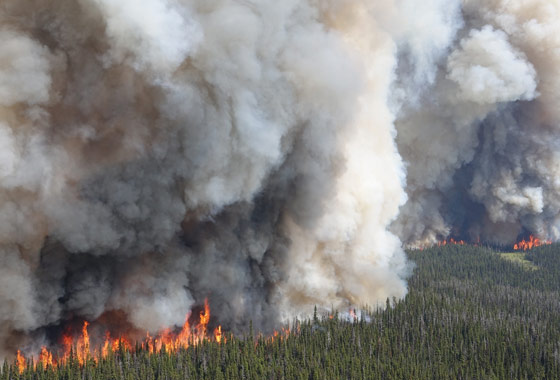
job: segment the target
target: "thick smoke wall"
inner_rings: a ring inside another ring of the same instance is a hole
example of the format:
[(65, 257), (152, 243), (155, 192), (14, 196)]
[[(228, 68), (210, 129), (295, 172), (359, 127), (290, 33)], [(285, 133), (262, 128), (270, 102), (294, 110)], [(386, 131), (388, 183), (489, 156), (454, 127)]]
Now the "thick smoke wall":
[(467, 240), (507, 245), (529, 234), (552, 240), (559, 239), (559, 210), (558, 100), (560, 24), (558, 20), (560, 3), (553, 1), (489, 1), (465, 0), (446, 3), (446, 15), (450, 15), (449, 9), (459, 9), (455, 18), (442, 15), (438, 26), (430, 29), (450, 32), (439, 35), (452, 37), (421, 41), (405, 39), (399, 43), (400, 58), (393, 92), (392, 108), (397, 115), (396, 125), (398, 149), (407, 165), (407, 188), (408, 200), (392, 229), (405, 242), (415, 245), (431, 244), (450, 235)]
[(293, 316), (309, 314), (315, 305), (325, 308), (384, 304), (387, 297), (403, 297), (410, 270), (402, 246), (431, 244), (450, 235), (507, 245), (526, 233), (557, 240), (560, 208), (557, 144), (560, 53), (558, 3), (542, 0), (509, 1), (453, 0), (414, 1), (274, 0), (3, 0), (0, 9), (0, 356), (10, 355), (20, 346), (32, 352), (52, 338), (52, 332), (72, 320), (106, 321), (117, 315), (132, 329), (151, 332), (182, 323), (186, 313), (209, 298), (213, 316), (230, 331), (245, 331), (251, 319), (257, 329), (267, 331)]
[(87, 0), (26, 1), (6, 0), (0, 6), (0, 203), (0, 355), (10, 355), (19, 347), (32, 352), (51, 338), (52, 331), (76, 319), (104, 320), (123, 315), (130, 328), (151, 332), (182, 323), (187, 312), (209, 298), (213, 316), (230, 331), (244, 331), (252, 320), (257, 329), (268, 331), (294, 315), (311, 313), (313, 306), (346, 308), (352, 305), (383, 303), (386, 297), (403, 297), (408, 269), (398, 238), (387, 229), (405, 198), (403, 187), (404, 174), (394, 139), (393, 117), (386, 103), (395, 63), (391, 36), (370, 18), (370, 6), (364, 2), (261, 1)]

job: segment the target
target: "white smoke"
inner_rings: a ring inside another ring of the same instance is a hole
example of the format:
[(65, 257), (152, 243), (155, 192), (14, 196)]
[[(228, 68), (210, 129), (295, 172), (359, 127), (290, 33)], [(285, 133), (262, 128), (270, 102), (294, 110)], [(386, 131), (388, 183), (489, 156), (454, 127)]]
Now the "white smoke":
[(120, 312), (134, 328), (153, 331), (182, 323), (186, 313), (208, 297), (213, 314), (228, 330), (243, 331), (252, 318), (257, 328), (266, 330), (295, 315), (311, 313), (314, 306), (344, 308), (384, 304), (387, 297), (403, 297), (410, 269), (401, 246), (429, 243), (453, 234), (507, 244), (526, 232), (556, 239), (559, 233), (560, 184), (555, 173), (560, 159), (555, 138), (559, 93), (558, 5), (544, 1), (432, 1), (260, 0), (114, 0), (5, 0), (0, 8), (0, 238), (1, 281), (0, 300), (0, 355), (10, 354), (25, 341), (42, 340), (50, 328), (80, 317), (94, 322), (112, 312)]
[(489, 25), (480, 30), (471, 30), (468, 37), (460, 41), (460, 49), (453, 51), (448, 60), (448, 78), (459, 85), (458, 102), (472, 102), (482, 104), (493, 104), (501, 102), (508, 102), (518, 100), (531, 100), (535, 98), (535, 71), (532, 65), (526, 61), (524, 54), (516, 50), (508, 43), (506, 34), (500, 31), (495, 31)]

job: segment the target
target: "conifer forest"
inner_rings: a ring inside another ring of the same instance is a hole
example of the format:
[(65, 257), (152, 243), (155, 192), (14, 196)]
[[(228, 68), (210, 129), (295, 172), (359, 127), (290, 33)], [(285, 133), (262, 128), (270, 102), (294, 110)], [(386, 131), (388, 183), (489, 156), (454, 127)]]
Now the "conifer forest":
[(316, 312), (312, 318), (305, 320), (294, 320), (278, 334), (266, 336), (252, 330), (242, 337), (225, 333), (221, 342), (208, 339), (190, 347), (168, 352), (164, 349), (156, 352), (139, 344), (134, 347), (120, 345), (104, 357), (91, 356), (80, 362), (74, 353), (63, 365), (31, 361), (5, 361), (0, 378), (4, 380), (82, 380), (113, 379), (117, 380), (236, 379), (296, 379), (301, 380), (336, 379), (559, 379), (560, 373), (560, 262), (557, 258), (560, 244), (545, 245), (525, 252), (508, 252), (482, 247), (452, 244), (421, 250), (408, 251), (408, 257), (415, 264), (408, 295), (402, 300), (388, 300), (383, 307), (365, 306), (361, 312), (345, 311)]

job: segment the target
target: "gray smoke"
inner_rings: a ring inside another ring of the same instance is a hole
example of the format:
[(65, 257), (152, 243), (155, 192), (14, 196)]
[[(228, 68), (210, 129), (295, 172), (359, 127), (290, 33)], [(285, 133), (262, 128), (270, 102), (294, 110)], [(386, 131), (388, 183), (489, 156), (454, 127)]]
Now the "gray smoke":
[(252, 319), (256, 329), (267, 331), (296, 315), (310, 315), (314, 306), (343, 309), (385, 303), (386, 297), (403, 297), (410, 269), (401, 246), (432, 243), (451, 234), (505, 244), (528, 232), (556, 240), (560, 207), (556, 129), (560, 116), (556, 103), (560, 96), (559, 6), (548, 1), (370, 0), (4, 0), (0, 5), (0, 305), (0, 357), (26, 345), (30, 352), (49, 339), (48, 331), (75, 319), (101, 320), (117, 312), (136, 330), (154, 332), (183, 322), (185, 314), (208, 297), (214, 318), (232, 332), (243, 331)]
[[(408, 267), (398, 238), (387, 230), (404, 199), (402, 164), (394, 142), (394, 125), (387, 101), (394, 61), (390, 35), (371, 21), (367, 4), (319, 3), (314, 1), (148, 0), (5, 0), (0, 6), (0, 265), (0, 357), (23, 347), (30, 353), (49, 338), (48, 330), (78, 318), (94, 322), (118, 311), (136, 330), (153, 332), (182, 323), (187, 312), (208, 297), (215, 320), (231, 331), (244, 331), (252, 319), (257, 329), (270, 330), (293, 316), (312, 312), (313, 306), (345, 308), (374, 303), (405, 295)], [(370, 55), (373, 69), (361, 59)]]
[[(418, 42), (407, 39), (399, 41), (400, 58), (392, 98), (392, 108), (397, 115), (396, 123), (398, 148), (407, 165), (407, 188), (408, 200), (392, 228), (405, 242), (414, 245), (431, 244), (450, 235), (472, 241), (478, 240), (498, 244), (509, 244), (529, 233), (554, 241), (560, 237), (559, 146), (557, 131), (560, 120), (558, 109), (560, 76), (559, 3), (546, 1), (465, 0), (445, 3), (440, 18), (439, 29), (453, 32), (442, 44), (438, 39), (419, 42), (423, 49), (416, 49)], [(457, 9), (456, 18), (449, 18), (449, 9)]]

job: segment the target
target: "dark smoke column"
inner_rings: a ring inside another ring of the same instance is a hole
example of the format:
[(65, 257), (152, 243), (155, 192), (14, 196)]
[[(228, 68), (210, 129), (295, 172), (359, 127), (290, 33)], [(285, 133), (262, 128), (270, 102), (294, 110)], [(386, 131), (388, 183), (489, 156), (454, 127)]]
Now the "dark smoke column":
[(405, 199), (403, 166), (394, 141), (395, 131), (388, 100), (396, 62), (396, 48), (390, 28), (402, 13), (391, 4), (373, 5), (368, 1), (346, 1), (70, 0), (5, 0), (0, 7), (0, 290), (0, 356), (8, 355), (21, 346), (32, 352), (45, 342), (45, 331), (75, 317), (94, 321), (112, 311), (122, 312), (133, 327), (154, 332), (166, 326), (182, 324), (185, 313), (208, 296), (218, 321), (234, 331), (245, 329), (251, 318), (259, 329), (269, 329), (290, 316), (310, 313), (314, 305), (344, 308), (380, 302), (406, 293), (407, 265), (398, 238), (387, 230)]

